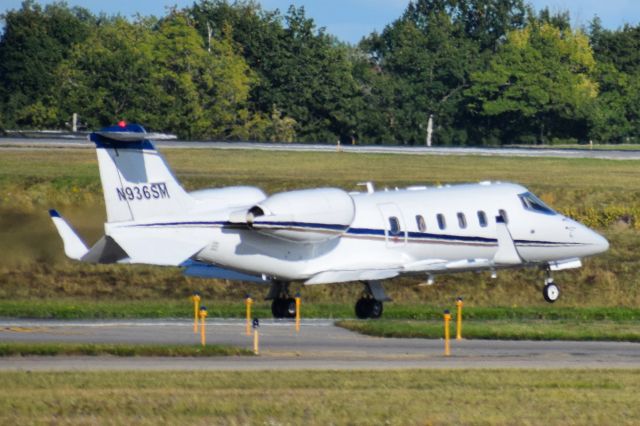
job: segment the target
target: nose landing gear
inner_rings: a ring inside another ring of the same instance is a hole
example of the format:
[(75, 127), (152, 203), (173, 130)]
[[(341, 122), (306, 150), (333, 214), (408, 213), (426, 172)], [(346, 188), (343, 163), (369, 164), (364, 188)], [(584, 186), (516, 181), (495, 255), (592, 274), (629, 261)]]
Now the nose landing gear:
[(554, 282), (553, 278), (549, 275), (545, 280), (545, 285), (543, 289), (543, 295), (545, 300), (549, 303), (553, 303), (558, 299), (560, 294), (560, 290), (558, 286)]

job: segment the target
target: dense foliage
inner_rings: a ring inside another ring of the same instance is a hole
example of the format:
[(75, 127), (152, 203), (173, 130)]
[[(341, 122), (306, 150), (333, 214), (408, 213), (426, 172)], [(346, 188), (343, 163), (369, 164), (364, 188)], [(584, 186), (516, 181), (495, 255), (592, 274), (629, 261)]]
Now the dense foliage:
[(88, 10), (56, 3), (45, 6), (26, 0), (20, 9), (3, 14), (4, 28), (0, 41), (0, 129), (65, 128), (75, 111), (89, 129), (124, 119), (143, 123), (153, 130), (174, 132), (185, 138), (243, 140), (362, 143), (425, 144), (431, 130), (434, 145), (495, 145), (516, 143), (605, 142), (640, 142), (640, 26), (607, 31), (595, 17), (588, 29), (571, 28), (568, 13), (535, 12), (522, 0), (412, 0), (403, 14), (378, 33), (371, 33), (355, 47), (341, 42), (307, 17), (303, 8), (290, 7), (286, 12), (264, 10), (253, 0), (199, 0), (189, 8), (169, 10), (165, 16), (126, 18), (91, 14)]

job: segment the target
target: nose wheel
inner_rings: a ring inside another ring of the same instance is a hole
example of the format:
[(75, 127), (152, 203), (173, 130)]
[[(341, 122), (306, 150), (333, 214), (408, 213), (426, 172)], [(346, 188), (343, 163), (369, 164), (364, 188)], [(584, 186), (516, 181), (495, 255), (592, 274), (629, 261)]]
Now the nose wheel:
[(558, 286), (554, 282), (552, 278), (547, 278), (545, 281), (545, 285), (543, 289), (543, 295), (545, 300), (550, 303), (554, 303), (558, 299), (560, 294), (560, 290)]

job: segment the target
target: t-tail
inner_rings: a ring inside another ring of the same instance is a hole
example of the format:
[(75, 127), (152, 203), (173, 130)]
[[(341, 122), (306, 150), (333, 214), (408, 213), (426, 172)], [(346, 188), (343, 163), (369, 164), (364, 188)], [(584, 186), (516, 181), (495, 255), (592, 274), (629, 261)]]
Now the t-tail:
[(170, 135), (148, 133), (141, 125), (122, 123), (90, 134), (90, 140), (95, 143), (107, 214), (108, 223), (138, 221), (159, 216), (170, 216), (189, 209), (194, 203), (192, 197), (186, 193), (150, 140), (173, 139)]
[[(165, 217), (175, 215), (191, 208), (195, 203), (194, 199), (184, 191), (161, 156), (154, 147), (150, 139), (174, 139), (175, 137), (162, 134), (147, 133), (141, 125), (122, 123), (90, 134), (90, 140), (95, 143), (106, 207), (108, 224), (144, 221), (154, 217)], [(111, 235), (105, 235), (89, 249), (66, 221), (54, 210), (50, 210), (50, 215), (63, 241), (66, 255), (72, 259), (94, 263), (135, 262), (142, 258), (139, 252), (148, 252), (148, 250), (136, 250), (136, 245), (126, 238), (116, 238)], [(158, 263), (175, 263), (179, 261), (172, 260)], [(186, 251), (190, 254), (191, 247), (187, 247)], [(180, 251), (177, 260), (182, 260)], [(152, 258), (148, 263), (155, 263)]]

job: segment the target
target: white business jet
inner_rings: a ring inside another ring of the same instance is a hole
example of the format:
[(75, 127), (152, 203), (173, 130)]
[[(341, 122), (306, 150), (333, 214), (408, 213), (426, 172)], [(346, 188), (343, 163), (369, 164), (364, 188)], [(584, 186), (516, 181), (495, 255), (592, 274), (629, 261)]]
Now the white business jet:
[(166, 136), (148, 133), (139, 125), (122, 123), (90, 134), (90, 140), (95, 143), (107, 212), (104, 235), (90, 250), (54, 209), (49, 212), (63, 241), (66, 255), (72, 259), (94, 263), (140, 263), (183, 267), (185, 275), (257, 282), (271, 285), (268, 295), (275, 318), (295, 316), (295, 304), (289, 293), (289, 283), (296, 281), (309, 285), (359, 281), (364, 284), (363, 294), (354, 308), (359, 318), (379, 318), (388, 299), (380, 281), (403, 275), (423, 275), (431, 283), (435, 275), (463, 271), (490, 271), (493, 277), (499, 269), (537, 266), (547, 271), (543, 295), (548, 302), (557, 301), (560, 291), (551, 276), (552, 271), (581, 267), (581, 258), (606, 251), (609, 245), (606, 239), (587, 227), (554, 211), (525, 188), (517, 184), (490, 182), (433, 187), (415, 186), (404, 189), (376, 191), (369, 182), (365, 191), (349, 193), (337, 188), (306, 189), (267, 195), (258, 188), (242, 186), (185, 192), (150, 141)]

